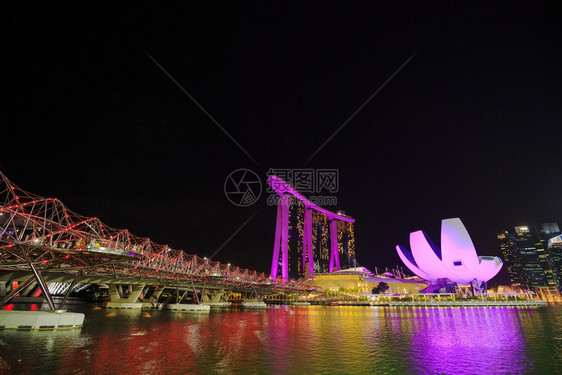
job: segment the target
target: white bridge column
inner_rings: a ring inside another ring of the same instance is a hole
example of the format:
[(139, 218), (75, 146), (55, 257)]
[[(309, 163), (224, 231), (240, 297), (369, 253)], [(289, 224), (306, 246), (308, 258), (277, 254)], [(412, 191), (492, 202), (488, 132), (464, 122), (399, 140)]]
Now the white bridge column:
[(129, 295), (126, 300), (126, 302), (133, 303), (137, 302), (143, 290), (145, 285), (143, 284), (134, 284), (136, 285), (131, 285), (131, 291)]
[(164, 289), (163, 287), (157, 287), (148, 299), (147, 303), (148, 302), (154, 304), (155, 302), (157, 303)]
[(141, 309), (144, 304), (138, 300), (146, 284), (125, 285), (130, 292), (127, 298), (123, 298), (122, 293), (124, 289), (122, 285), (113, 284), (109, 284), (110, 297), (110, 301), (104, 303), (104, 307), (109, 308), (137, 309)]
[(219, 291), (212, 297), (212, 302), (219, 302), (223, 296), (224, 289)]
[[(204, 305), (208, 305), (212, 307), (229, 307), (230, 303), (226, 300), (224, 300), (224, 289), (223, 289), (211, 295), (207, 294), (207, 292), (203, 292), (203, 299), (202, 304)], [(230, 292), (226, 295), (230, 296)]]
[(118, 289), (116, 284), (109, 284), (110, 301), (113, 302), (118, 302), (121, 300), (121, 296)]

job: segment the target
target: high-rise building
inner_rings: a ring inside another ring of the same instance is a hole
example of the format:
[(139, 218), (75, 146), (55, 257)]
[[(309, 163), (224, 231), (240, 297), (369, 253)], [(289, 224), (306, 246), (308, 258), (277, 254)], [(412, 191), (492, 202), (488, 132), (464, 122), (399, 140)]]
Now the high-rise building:
[(497, 236), (500, 243), (500, 250), (502, 255), (502, 259), (507, 270), (512, 283), (515, 286), (526, 286), (529, 284), (523, 261), (523, 257), (518, 249), (514, 234), (507, 231), (504, 231)]
[[(354, 268), (357, 266), (355, 258), (355, 242), (354, 223), (349, 222), (339, 221), (338, 224), (338, 237), (340, 260), (341, 265), (342, 269), (349, 268)], [(345, 212), (339, 211), (340, 215), (345, 215)]]
[[(308, 269), (308, 262), (303, 259), (304, 218), (305, 208), (304, 204), (297, 199), (291, 199), (291, 204), (289, 208), (288, 239), (288, 269), (290, 278), (303, 278)], [(313, 265), (314, 273), (328, 273), (330, 268), (330, 259), (331, 243), (329, 221), (328, 217), (325, 213), (317, 211), (312, 211), (312, 229)], [(355, 253), (355, 236), (353, 223), (338, 220), (337, 225), (338, 251), (340, 266), (342, 270), (356, 266)], [(345, 215), (345, 213), (340, 211), (338, 215)], [(281, 266), (277, 269), (280, 276)]]
[(303, 269), (303, 261), (302, 257), (303, 249), (303, 240), (302, 242), (304, 227), (304, 204), (296, 199), (291, 199), (291, 204), (289, 208), (288, 239), (288, 263), (289, 277), (294, 278), (301, 273), (298, 271)]
[(545, 223), (537, 226), (537, 230), (539, 238), (546, 252), (548, 264), (553, 274), (553, 277), (559, 289), (562, 289), (562, 233), (557, 223)]
[(313, 268), (315, 273), (329, 273), (330, 251), (330, 246), (329, 221), (327, 215), (321, 212), (316, 211), (312, 213), (312, 219), (313, 225), (312, 229), (313, 247), (313, 260), (314, 264)]
[(497, 236), (499, 241), (504, 263), (507, 268), (512, 283), (523, 288), (534, 289), (540, 287), (561, 287), (562, 268), (562, 262), (560, 230), (556, 223), (544, 223), (534, 227), (528, 226), (518, 226), (510, 230), (504, 231)]
[(355, 242), (353, 226), (355, 219), (347, 215), (342, 210), (335, 213), (317, 205), (303, 196), (293, 187), (277, 176), (271, 175), (268, 179), (268, 184), (278, 194), (276, 227), (270, 278), (275, 281), (280, 275), (283, 282), (287, 282), (290, 278), (313, 277), (313, 273), (328, 273), (355, 266)]

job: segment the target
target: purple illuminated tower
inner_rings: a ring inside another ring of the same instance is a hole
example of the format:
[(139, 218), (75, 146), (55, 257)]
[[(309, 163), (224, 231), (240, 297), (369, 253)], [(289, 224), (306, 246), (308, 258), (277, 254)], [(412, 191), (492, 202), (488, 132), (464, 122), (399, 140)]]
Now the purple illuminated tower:
[[(313, 211), (319, 212), (325, 215), (329, 223), (330, 249), (329, 272), (341, 269), (339, 253), (340, 247), (340, 239), (338, 235), (338, 221), (340, 224), (350, 224), (354, 223), (354, 219), (342, 213), (335, 213), (325, 209), (311, 202), (299, 193), (296, 189), (280, 178), (276, 176), (270, 176), (267, 181), (274, 191), (280, 195), (277, 206), (277, 213), (276, 226), (271, 274), (270, 278), (273, 280), (277, 278), (279, 262), (279, 253), (281, 250), (281, 273), (283, 282), (289, 280), (289, 224), (290, 204), (296, 200), (304, 206), (304, 218), (302, 232), (302, 263), (303, 271), (312, 277), (314, 270), (313, 225)], [(304, 269), (307, 264), (309, 269)]]

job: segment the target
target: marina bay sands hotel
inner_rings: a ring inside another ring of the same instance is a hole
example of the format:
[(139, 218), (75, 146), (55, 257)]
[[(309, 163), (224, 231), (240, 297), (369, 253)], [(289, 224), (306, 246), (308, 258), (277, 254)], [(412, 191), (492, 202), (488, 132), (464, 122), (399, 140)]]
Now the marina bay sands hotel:
[(277, 207), (277, 219), (271, 273), (271, 279), (281, 278), (285, 280), (311, 277), (315, 273), (328, 273), (356, 266), (355, 253), (354, 219), (341, 211), (334, 213), (316, 205), (303, 196), (290, 185), (278, 177), (270, 176), (267, 182), (279, 196)]

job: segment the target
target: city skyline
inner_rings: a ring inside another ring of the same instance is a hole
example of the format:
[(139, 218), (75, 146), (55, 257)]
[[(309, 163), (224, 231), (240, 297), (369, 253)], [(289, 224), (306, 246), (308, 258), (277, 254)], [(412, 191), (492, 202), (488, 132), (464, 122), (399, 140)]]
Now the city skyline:
[[(397, 5), (359, 5), (318, 8), (306, 3), (296, 12), (281, 6), (266, 9), (229, 5), (219, 10), (212, 5), (190, 8), (190, 12), (138, 14), (121, 8), (105, 23), (89, 8), (68, 16), (45, 7), (32, 10), (18, 6), (10, 15), (7, 56), (10, 64), (8, 119), (0, 170), (23, 189), (62, 200), (78, 212), (99, 218), (113, 227), (125, 227), (136, 233), (206, 257), (218, 252), (217, 259), (260, 271), (269, 270), (275, 225), (275, 210), (262, 198), (250, 207), (237, 207), (229, 202), (222, 189), (227, 175), (238, 168), (249, 168), (264, 179), (269, 168), (328, 168), (340, 171), (336, 205), (327, 209), (344, 210), (358, 220), (355, 226), (358, 263), (369, 268), (400, 265), (393, 245), (407, 242), (407, 233), (421, 229), (436, 239), (442, 217), (461, 217), (480, 253), (501, 256), (496, 236), (501, 228), (543, 222), (562, 222), (559, 164), (561, 78), (558, 67), (560, 58), (556, 12), (548, 6), (513, 5), (508, 9), (496, 4), (477, 5), (447, 4), (435, 8), (419, 4)], [(201, 106), (242, 147), (246, 154), (201, 110)], [(159, 67), (156, 62), (198, 102), (199, 108)], [(495, 279), (510, 282), (505, 269)]]
[(497, 235), (510, 279), (513, 284), (522, 288), (535, 290), (540, 287), (555, 287), (559, 289), (562, 287), (562, 256), (560, 236), (561, 232), (557, 223), (543, 223), (531, 225), (519, 226), (505, 230)]
[(327, 0), (320, 2), (218, 2), (67, 4), (13, 2), (7, 10), (5, 104), (0, 160), (0, 373), (312, 374), (319, 373), (411, 374), (558, 373), (562, 330), (562, 175), (561, 171), (562, 108), (562, 26), (558, 4), (547, 2), (388, 2)]

